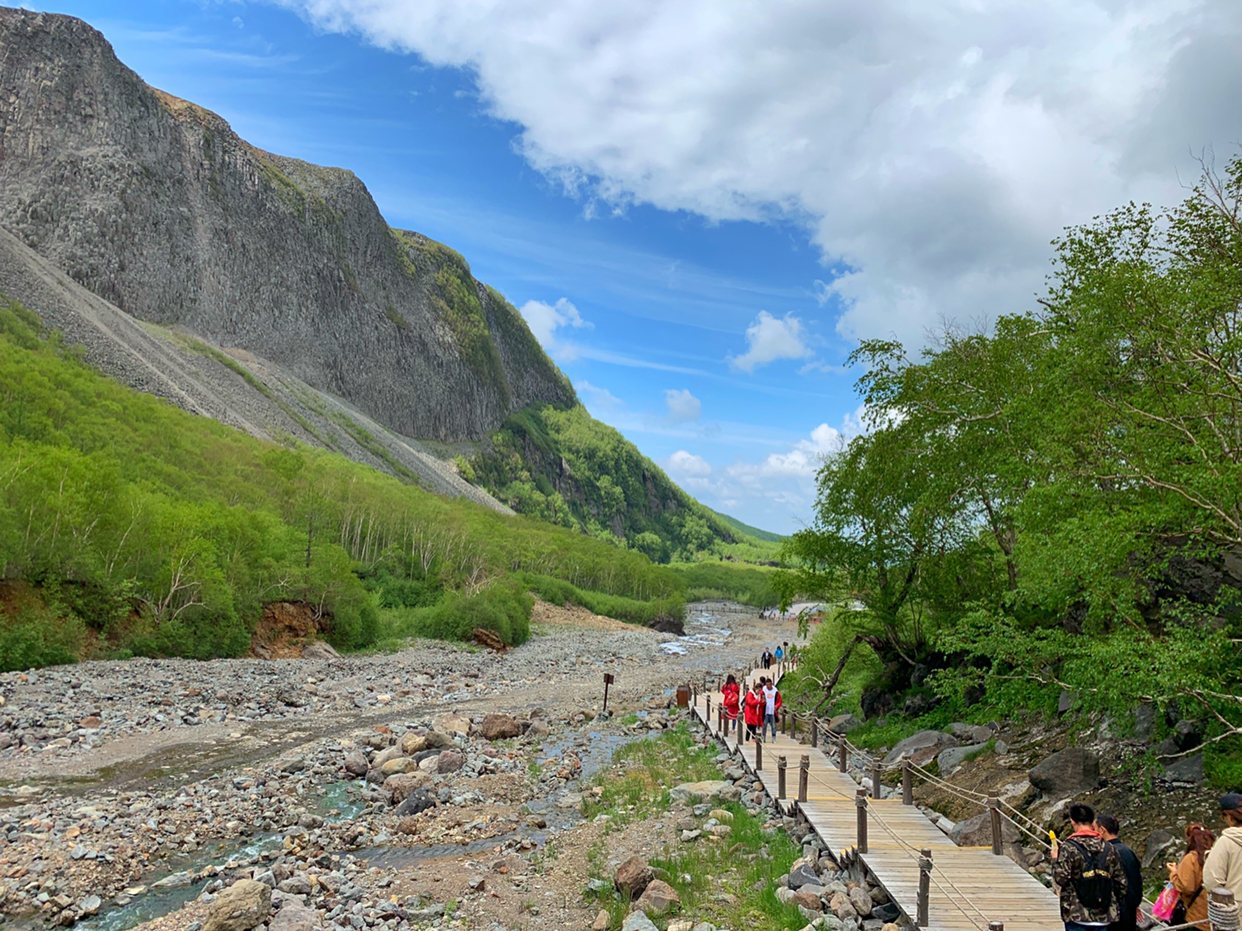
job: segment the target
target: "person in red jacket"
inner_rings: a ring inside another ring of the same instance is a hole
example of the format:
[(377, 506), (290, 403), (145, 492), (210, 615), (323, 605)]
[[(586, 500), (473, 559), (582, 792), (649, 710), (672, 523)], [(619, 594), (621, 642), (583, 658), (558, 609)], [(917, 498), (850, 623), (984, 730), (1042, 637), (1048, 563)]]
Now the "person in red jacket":
[(733, 674), (729, 674), (725, 683), (722, 687), (722, 706), (725, 712), (725, 733), (739, 726), (737, 723), (740, 709), (740, 688)]
[(758, 728), (762, 720), (762, 709), (764, 701), (759, 684), (757, 680), (746, 695), (744, 701), (744, 719), (747, 729), (747, 739), (754, 739), (757, 735)]

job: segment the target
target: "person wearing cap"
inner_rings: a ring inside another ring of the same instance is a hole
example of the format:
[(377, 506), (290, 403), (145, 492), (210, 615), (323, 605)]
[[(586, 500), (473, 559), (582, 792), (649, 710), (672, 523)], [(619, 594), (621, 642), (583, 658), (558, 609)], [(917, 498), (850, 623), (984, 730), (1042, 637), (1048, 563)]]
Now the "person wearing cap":
[(1217, 887), (1223, 886), (1233, 891), (1236, 901), (1242, 902), (1242, 793), (1229, 793), (1220, 798), (1221, 813), (1226, 826), (1208, 853), (1203, 867), (1204, 887), (1209, 891)]

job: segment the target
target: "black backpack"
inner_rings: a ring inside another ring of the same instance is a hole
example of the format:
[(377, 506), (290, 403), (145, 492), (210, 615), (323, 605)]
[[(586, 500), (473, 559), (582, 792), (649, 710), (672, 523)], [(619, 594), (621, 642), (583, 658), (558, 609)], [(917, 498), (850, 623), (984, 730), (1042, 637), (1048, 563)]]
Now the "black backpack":
[(1087, 849), (1077, 842), (1067, 838), (1066, 842), (1072, 845), (1082, 854), (1084, 861), (1082, 875), (1074, 880), (1074, 886), (1079, 902), (1088, 910), (1095, 913), (1108, 913), (1113, 897), (1113, 883), (1108, 863), (1109, 850), (1107, 845), (1093, 855)]

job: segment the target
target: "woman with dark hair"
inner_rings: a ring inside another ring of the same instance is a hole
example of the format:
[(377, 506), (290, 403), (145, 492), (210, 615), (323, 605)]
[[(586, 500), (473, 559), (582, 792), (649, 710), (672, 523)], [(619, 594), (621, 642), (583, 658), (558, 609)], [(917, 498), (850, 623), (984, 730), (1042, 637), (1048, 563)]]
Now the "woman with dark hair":
[(737, 723), (740, 709), (740, 687), (733, 674), (729, 674), (722, 688), (722, 703), (725, 713), (725, 734), (738, 727)]
[(1191, 823), (1184, 831), (1188, 849), (1179, 863), (1167, 863), (1168, 876), (1178, 894), (1178, 910), (1174, 911), (1173, 924), (1197, 922), (1196, 926), (1206, 930), (1208, 914), (1207, 897), (1204, 893), (1204, 866), (1207, 855), (1215, 843), (1215, 835), (1203, 825)]
[(760, 708), (763, 700), (760, 691), (760, 684), (757, 680), (752, 685), (750, 690), (744, 698), (744, 721), (746, 725), (748, 739), (757, 739), (757, 732), (762, 720)]
[(1212, 888), (1223, 886), (1233, 891), (1237, 900), (1242, 902), (1242, 794), (1228, 793), (1221, 798), (1220, 807), (1226, 826), (1207, 857), (1204, 867), (1204, 883)]

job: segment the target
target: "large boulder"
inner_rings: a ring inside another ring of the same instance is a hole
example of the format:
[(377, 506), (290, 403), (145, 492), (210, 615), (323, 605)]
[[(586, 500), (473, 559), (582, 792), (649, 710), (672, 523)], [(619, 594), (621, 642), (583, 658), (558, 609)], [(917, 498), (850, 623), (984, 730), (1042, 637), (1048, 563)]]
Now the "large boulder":
[(698, 799), (707, 800), (717, 798), (724, 798), (727, 791), (733, 787), (730, 782), (719, 780), (709, 780), (700, 782), (679, 784), (670, 790), (670, 797), (675, 801), (688, 801), (692, 799)]
[(1071, 747), (1050, 755), (1029, 771), (1029, 780), (1033, 786), (1046, 794), (1057, 797), (1067, 797), (1076, 793), (1092, 790), (1098, 786), (1100, 780), (1099, 761), (1095, 752), (1076, 747)]
[(483, 719), (479, 728), (480, 735), (487, 740), (492, 741), (520, 736), (522, 731), (520, 723), (511, 715), (498, 713), (488, 713)]
[(620, 865), (614, 873), (614, 884), (618, 892), (632, 899), (640, 895), (654, 878), (654, 872), (644, 859), (636, 856), (632, 856)]
[(387, 777), (381, 788), (388, 797), (391, 804), (398, 804), (407, 798), (415, 791), (427, 787), (431, 782), (431, 778), (426, 774), (419, 772), (413, 773), (403, 773)]
[(923, 730), (899, 742), (887, 755), (883, 761), (885, 765), (894, 765), (907, 758), (916, 765), (925, 766), (938, 756), (941, 751), (959, 745), (959, 741), (950, 734), (934, 730)]
[(271, 888), (263, 883), (248, 879), (241, 879), (220, 893), (210, 907), (202, 931), (249, 931), (267, 920), (271, 902)]
[(415, 772), (418, 768), (418, 764), (415, 760), (408, 757), (397, 757), (386, 762), (380, 767), (380, 771), (386, 778), (391, 776)]
[(1165, 777), (1169, 782), (1181, 785), (1192, 786), (1203, 782), (1205, 775), (1205, 761), (1203, 753), (1197, 753), (1190, 756), (1174, 760), (1165, 767)]
[(862, 722), (857, 719), (853, 714), (846, 713), (835, 716), (828, 721), (827, 726), (827, 730), (831, 733), (837, 735), (846, 735), (861, 725)]
[(269, 931), (322, 931), (324, 926), (317, 911), (295, 900), (286, 899), (275, 916), (269, 924)]
[(440, 774), (445, 774), (459, 771), (463, 768), (465, 761), (465, 754), (459, 750), (449, 749), (440, 753), (436, 759), (436, 772)]
[[(955, 823), (948, 836), (960, 847), (975, 847), (990, 846), (992, 842), (992, 834), (990, 812), (985, 811), (968, 819)], [(1021, 838), (1020, 830), (1010, 821), (1002, 816), (1001, 821), (1002, 843), (1020, 843)]]
[(340, 655), (331, 645), (324, 641), (314, 641), (303, 646), (301, 653), (301, 658), (306, 659), (327, 660), (340, 658)]
[(405, 755), (413, 757), (426, 750), (446, 748), (452, 746), (453, 742), (449, 736), (436, 730), (419, 733), (414, 731), (408, 732), (402, 736), (400, 743), (402, 751)]
[(455, 712), (449, 712), (436, 717), (433, 721), (433, 726), (436, 731), (451, 737), (464, 738), (469, 735), (471, 727), (471, 721), (469, 717)]
[(365, 776), (370, 767), (365, 755), (359, 748), (353, 748), (346, 755), (343, 761), (343, 768), (349, 775), (359, 777)]
[(973, 744), (984, 743), (996, 736), (992, 728), (985, 725), (977, 725), (955, 722), (949, 725), (948, 730), (952, 735), (962, 741)]
[(982, 754), (988, 743), (973, 744), (945, 749), (937, 757), (937, 763), (939, 772), (942, 777), (950, 774), (963, 764), (968, 756)]
[(633, 907), (635, 911), (640, 911), (648, 915), (657, 917), (665, 915), (680, 905), (680, 899), (678, 893), (664, 881), (657, 879), (651, 879)]
[(419, 788), (410, 793), (395, 809), (394, 816), (401, 818), (406, 818), (420, 813), (435, 806), (437, 802), (425, 788)]
[(807, 885), (817, 885), (820, 881), (815, 869), (808, 863), (804, 862), (791, 868), (788, 878), (788, 887), (792, 890), (797, 890)]

